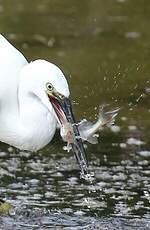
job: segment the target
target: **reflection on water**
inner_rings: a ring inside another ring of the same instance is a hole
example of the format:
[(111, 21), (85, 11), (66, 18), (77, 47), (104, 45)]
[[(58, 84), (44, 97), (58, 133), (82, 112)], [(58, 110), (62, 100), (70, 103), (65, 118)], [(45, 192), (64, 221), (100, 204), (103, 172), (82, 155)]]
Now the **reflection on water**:
[(69, 153), (62, 150), (63, 144), (59, 136), (55, 136), (53, 143), (37, 153), (20, 152), (4, 144), (0, 144), (0, 196), (14, 205), (9, 215), (0, 216), (0, 227), (4, 229), (45, 229), (57, 227), (59, 229), (82, 229), (150, 229), (150, 163), (150, 154), (149, 91), (149, 78), (150, 64), (149, 60), (150, 36), (149, 28), (150, 2), (146, 0), (141, 1), (133, 0), (99, 1), (95, 0), (83, 1), (52, 1), (48, 0), (38, 1), (22, 1), (14, 0), (13, 6), (8, 0), (0, 2), (0, 24), (1, 30), (29, 59), (44, 58), (58, 64), (64, 70), (69, 82), (76, 112), (78, 119), (85, 117), (94, 120), (100, 103), (123, 107), (114, 127), (101, 133), (98, 145), (88, 145), (87, 150), (90, 161), (90, 170), (95, 173), (96, 178), (93, 185), (80, 180), (79, 173), (74, 157)]

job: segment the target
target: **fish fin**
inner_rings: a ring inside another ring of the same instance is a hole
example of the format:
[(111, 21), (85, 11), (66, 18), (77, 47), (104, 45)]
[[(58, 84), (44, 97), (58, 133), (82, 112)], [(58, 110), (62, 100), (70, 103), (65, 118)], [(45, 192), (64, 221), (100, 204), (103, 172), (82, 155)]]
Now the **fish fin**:
[(100, 107), (99, 118), (102, 122), (102, 126), (106, 126), (109, 127), (114, 124), (115, 120), (115, 118), (120, 110), (120, 108), (116, 108), (113, 110), (105, 112), (104, 109), (104, 107), (107, 107), (103, 105), (103, 106)]
[(63, 146), (63, 150), (68, 151), (66, 152), (70, 152), (70, 151), (72, 148), (70, 144), (68, 142), (66, 146)]
[(94, 134), (94, 135), (87, 138), (86, 141), (90, 143), (91, 144), (98, 144), (98, 139), (99, 135), (98, 134)]

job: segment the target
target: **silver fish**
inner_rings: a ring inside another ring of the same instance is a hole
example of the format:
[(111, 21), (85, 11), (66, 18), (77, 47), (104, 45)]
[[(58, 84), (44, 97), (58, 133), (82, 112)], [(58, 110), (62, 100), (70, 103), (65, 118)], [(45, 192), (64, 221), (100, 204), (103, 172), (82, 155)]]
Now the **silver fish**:
[[(98, 136), (97, 132), (101, 130), (106, 126), (106, 127), (110, 127), (113, 123), (114, 125), (115, 118), (117, 115), (120, 109), (121, 108), (117, 108), (111, 111), (105, 112), (104, 109), (105, 106), (101, 106), (100, 109), (98, 117), (98, 119), (95, 123), (88, 121), (85, 119), (84, 119), (79, 123), (77, 124), (79, 131), (80, 136), (79, 137), (80, 138), (84, 141), (86, 141), (92, 144), (97, 144), (98, 142)], [(75, 142), (78, 137), (76, 137), (74, 135), (73, 129), (71, 124), (67, 122), (64, 126), (61, 127), (60, 133), (64, 141), (67, 142), (67, 146), (64, 149), (68, 151), (70, 151), (71, 147), (70, 143), (75, 143)]]
[(83, 140), (88, 142), (92, 144), (97, 144), (98, 142), (98, 136), (97, 132), (102, 130), (105, 127), (109, 127), (114, 124), (115, 118), (117, 115), (120, 109), (121, 108), (115, 108), (115, 109), (111, 111), (105, 112), (104, 109), (105, 106), (101, 106), (100, 109), (97, 121), (95, 123), (88, 121), (85, 119), (81, 121), (78, 125), (79, 133), (80, 131), (80, 136), (82, 139)]
[(116, 108), (113, 110), (106, 112), (104, 110), (104, 106), (101, 106), (100, 109), (97, 121), (95, 123), (88, 121), (85, 119), (81, 121), (78, 125), (79, 133), (80, 131), (80, 136), (82, 139), (83, 140), (88, 142), (92, 144), (97, 144), (98, 142), (98, 136), (97, 132), (102, 130), (105, 127), (109, 127), (114, 124), (115, 118), (117, 115), (120, 109), (121, 108)]

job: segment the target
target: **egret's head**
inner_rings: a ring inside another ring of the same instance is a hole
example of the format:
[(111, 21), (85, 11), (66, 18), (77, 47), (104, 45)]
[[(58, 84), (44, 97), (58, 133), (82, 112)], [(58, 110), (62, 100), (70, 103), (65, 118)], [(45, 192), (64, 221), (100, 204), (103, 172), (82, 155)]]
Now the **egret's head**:
[(22, 71), (21, 76), (21, 81), (22, 89), (28, 91), (25, 93), (27, 93), (34, 97), (38, 97), (38, 99), (40, 99), (44, 106), (46, 106), (49, 111), (51, 112), (55, 112), (56, 117), (59, 123), (64, 123), (62, 122), (66, 120), (65, 112), (62, 107), (62, 102), (67, 98), (68, 98), (70, 93), (67, 81), (62, 71), (55, 65), (47, 61), (43, 60), (36, 60), (25, 66)]
[[(63, 73), (58, 67), (53, 64), (43, 60), (37, 60), (32, 62), (24, 67), (21, 74), (20, 85), (22, 97), (24, 93), (34, 98), (38, 98), (41, 102), (50, 112), (55, 114), (56, 118), (60, 125), (62, 125), (68, 122), (75, 125), (75, 119), (73, 114), (72, 109), (71, 103), (69, 99), (69, 89), (67, 81)], [(76, 142), (72, 144), (72, 147), (77, 159), (80, 166), (83, 162), (87, 162), (86, 158), (85, 153), (81, 139), (80, 140), (76, 140)], [(73, 126), (74, 128), (74, 135), (79, 137), (79, 131), (77, 126)]]

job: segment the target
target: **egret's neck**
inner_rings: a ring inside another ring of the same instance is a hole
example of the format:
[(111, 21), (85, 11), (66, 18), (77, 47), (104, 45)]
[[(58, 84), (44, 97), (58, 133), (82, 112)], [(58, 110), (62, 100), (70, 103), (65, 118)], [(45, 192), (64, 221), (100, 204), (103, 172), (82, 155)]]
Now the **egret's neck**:
[(0, 124), (0, 140), (11, 145), (23, 150), (36, 151), (43, 147), (49, 143), (53, 137), (56, 129), (56, 124), (57, 122), (55, 116), (51, 113), (48, 110), (41, 102), (38, 98), (34, 97), (31, 96), (20, 90), (20, 92), (18, 95), (18, 112), (14, 113), (8, 113), (6, 117), (2, 120), (2, 124)]
[(27, 136), (27, 140), (29, 137), (29, 142), (32, 142), (32, 144), (37, 146), (38, 144), (39, 148), (40, 148), (49, 143), (53, 137), (56, 129), (56, 124), (57, 122), (55, 117), (54, 114), (47, 109), (38, 97), (21, 88), (18, 95), (19, 101), (19, 111), (20, 123), (22, 127), (22, 128), (28, 137)]

